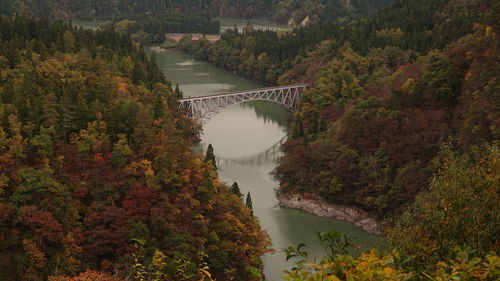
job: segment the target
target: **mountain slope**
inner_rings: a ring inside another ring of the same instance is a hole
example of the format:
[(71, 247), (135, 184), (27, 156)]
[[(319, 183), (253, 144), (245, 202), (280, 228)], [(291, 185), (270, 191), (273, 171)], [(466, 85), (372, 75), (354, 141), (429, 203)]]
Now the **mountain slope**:
[[(215, 169), (210, 160), (206, 163), (192, 151), (192, 121), (187, 120), (177, 106), (177, 97), (156, 64), (154, 57), (147, 57), (142, 48), (127, 36), (110, 30), (94, 31), (75, 28), (61, 22), (15, 16), (11, 18), (0, 17), (0, 170), (0, 280), (46, 280), (49, 275), (74, 275), (90, 269), (110, 273), (124, 279), (140, 271), (150, 277), (157, 276), (171, 280), (198, 280), (208, 272), (218, 279), (261, 280), (259, 273), (262, 268), (261, 255), (268, 251), (269, 240), (240, 198), (219, 182)], [(138, 262), (144, 265), (143, 269), (135, 267)], [(141, 255), (141, 261), (133, 260)]]
[[(303, 97), (299, 111), (295, 115), (289, 134), (290, 138), (284, 147), (285, 155), (276, 171), (276, 176), (281, 182), (281, 190), (286, 193), (309, 192), (319, 194), (332, 201), (361, 207), (382, 218), (396, 214), (413, 201), (416, 195), (427, 188), (429, 178), (433, 171), (431, 163), (444, 142), (449, 140), (465, 151), (473, 145), (495, 140), (500, 137), (498, 104), (499, 70), (494, 64), (500, 57), (498, 21), (498, 4), (469, 1), (450, 1), (443, 10), (451, 10), (461, 7), (484, 5), (484, 17), (476, 18), (486, 24), (475, 24), (473, 33), (462, 37), (440, 50), (432, 50), (420, 56), (411, 50), (403, 51), (397, 47), (400, 41), (395, 42), (396, 46), (369, 49), (361, 53), (354, 50), (355, 45), (345, 44), (336, 51), (330, 60), (323, 59), (333, 43), (326, 43), (304, 59), (303, 64), (294, 66), (293, 71), (300, 68), (305, 72), (321, 69), (320, 74), (310, 78), (314, 82), (313, 86)], [(446, 32), (445, 28), (438, 30), (437, 35)], [(298, 72), (292, 77), (301, 77)]]
[(333, 1), (317, 0), (300, 1), (294, 0), (286, 0), (282, 1), (270, 0), (239, 1), (219, 0), (171, 0), (167, 1), (159, 0), (147, 0), (143, 1), (133, 0), (111, 0), (107, 1), (97, 0), (79, 0), (75, 1), (53, 0), (30, 1), (26, 0), (13, 0), (0, 3), (0, 14), (10, 15), (14, 13), (67, 19), (72, 18), (85, 19), (103, 19), (108, 20), (118, 17), (134, 15), (160, 15), (166, 13), (209, 13), (212, 17), (233, 18), (268, 18), (285, 25), (290, 19), (299, 23), (307, 16), (313, 19), (319, 19), (326, 20), (339, 18), (354, 13), (368, 14), (388, 3), (388, 0), (357, 0), (347, 1), (337, 0)]

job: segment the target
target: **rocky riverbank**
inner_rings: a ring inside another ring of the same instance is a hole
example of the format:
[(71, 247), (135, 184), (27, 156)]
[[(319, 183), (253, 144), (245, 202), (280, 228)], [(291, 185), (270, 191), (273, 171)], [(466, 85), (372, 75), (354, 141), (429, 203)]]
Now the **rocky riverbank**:
[(298, 209), (318, 216), (351, 222), (355, 225), (362, 228), (366, 231), (373, 234), (380, 235), (384, 235), (383, 227), (381, 224), (367, 213), (357, 208), (344, 206), (330, 203), (320, 197), (315, 195), (305, 196), (297, 194), (282, 194), (278, 196), (281, 206), (288, 208)]

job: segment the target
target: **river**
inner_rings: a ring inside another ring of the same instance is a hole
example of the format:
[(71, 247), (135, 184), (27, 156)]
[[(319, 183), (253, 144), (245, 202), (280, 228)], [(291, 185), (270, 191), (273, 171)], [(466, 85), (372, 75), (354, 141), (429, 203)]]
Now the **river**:
[[(267, 255), (263, 258), (267, 280), (274, 281), (280, 280), (281, 269), (290, 268), (293, 264), (285, 261), (285, 256), (279, 249), (290, 246), (296, 246), (300, 243), (305, 243), (310, 256), (321, 256), (325, 253), (319, 245), (316, 232), (335, 229), (352, 237), (356, 237), (355, 243), (365, 245), (356, 251), (376, 246), (380, 243), (378, 236), (372, 235), (349, 223), (319, 217), (296, 210), (281, 208), (275, 195), (278, 184), (269, 174), (276, 165), (276, 149), (279, 143), (285, 136), (288, 113), (278, 105), (267, 102), (249, 102), (225, 109), (204, 126), (200, 148), (205, 150), (209, 143), (213, 145), (218, 162), (218, 172), (222, 181), (229, 185), (236, 181), (244, 194), (251, 192), (254, 213), (258, 218), (262, 227), (271, 237), (276, 253)], [(263, 86), (202, 61), (198, 61), (187, 55), (174, 51), (157, 52), (158, 64), (165, 74), (174, 84), (178, 83), (185, 97), (207, 95), (226, 92), (258, 88)]]
[[(280, 281), (281, 270), (292, 268), (293, 262), (285, 262), (285, 256), (280, 249), (305, 243), (310, 257), (325, 255), (324, 251), (319, 244), (317, 233), (325, 230), (334, 229), (355, 238), (355, 243), (359, 246), (351, 252), (355, 254), (367, 249), (383, 245), (382, 239), (378, 236), (370, 234), (350, 223), (323, 218), (296, 210), (281, 208), (276, 197), (276, 191), (279, 184), (268, 174), (276, 167), (277, 148), (286, 135), (286, 124), (289, 113), (278, 105), (267, 102), (247, 102), (224, 110), (203, 127), (202, 141), (197, 148), (204, 151), (209, 144), (213, 145), (218, 163), (218, 173), (221, 180), (229, 185), (237, 181), (243, 194), (250, 192), (252, 197), (254, 214), (259, 220), (262, 228), (270, 235), (276, 253), (263, 256), (265, 266), (264, 272), (268, 281)], [(157, 52), (158, 64), (173, 85), (178, 83), (185, 97), (206, 95), (264, 87), (264, 86), (204, 62), (196, 60), (190, 56), (176, 51)], [(222, 30), (236, 26), (241, 29), (247, 20), (221, 20)], [(280, 26), (276, 26), (264, 21), (255, 20), (250, 22), (257, 28), (286, 29)], [(74, 25), (96, 29), (104, 22), (73, 21)]]

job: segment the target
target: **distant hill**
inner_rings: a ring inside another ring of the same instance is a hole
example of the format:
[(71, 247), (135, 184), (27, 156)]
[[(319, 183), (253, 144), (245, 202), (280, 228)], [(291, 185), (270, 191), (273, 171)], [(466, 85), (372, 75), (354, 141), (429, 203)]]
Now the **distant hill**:
[(280, 23), (300, 24), (306, 17), (312, 20), (337, 19), (355, 13), (370, 14), (378, 8), (390, 2), (390, 0), (310, 0), (303, 1), (293, 0), (256, 0), (252, 1), (244, 0), (240, 1), (218, 0), (113, 0), (106, 1), (98, 0), (78, 0), (74, 1), (56, 0), (41, 0), (37, 1), (23, 0), (13, 0), (0, 2), (0, 13), (8, 15), (16, 14), (24, 14), (62, 19), (76, 18), (81, 19), (107, 19), (119, 17), (126, 15), (144, 14), (155, 15), (174, 12), (183, 13), (193, 13), (207, 12), (213, 17), (236, 18), (268, 18)]

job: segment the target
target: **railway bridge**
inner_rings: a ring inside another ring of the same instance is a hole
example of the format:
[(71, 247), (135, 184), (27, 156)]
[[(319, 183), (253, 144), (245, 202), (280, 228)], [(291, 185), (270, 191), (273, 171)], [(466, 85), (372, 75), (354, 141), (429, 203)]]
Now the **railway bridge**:
[(306, 84), (296, 84), (298, 85), (293, 85), (265, 88), (235, 92), (204, 96), (186, 98), (179, 100), (179, 107), (184, 110), (185, 114), (203, 125), (205, 124), (218, 113), (223, 110), (234, 105), (249, 101), (255, 101), (260, 100), (273, 102), (279, 104), (290, 111), (296, 108), (299, 102), (302, 93), (309, 86)]

